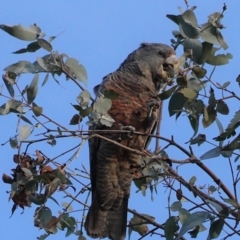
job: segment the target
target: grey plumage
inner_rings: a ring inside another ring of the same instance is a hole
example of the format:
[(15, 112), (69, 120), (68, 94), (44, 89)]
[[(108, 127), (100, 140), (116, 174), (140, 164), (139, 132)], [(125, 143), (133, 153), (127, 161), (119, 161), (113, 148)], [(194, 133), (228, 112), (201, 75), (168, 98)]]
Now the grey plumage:
[[(152, 110), (151, 106), (159, 103), (158, 94), (161, 84), (166, 81), (169, 74), (172, 74), (173, 68), (177, 63), (174, 50), (169, 46), (162, 44), (148, 44), (144, 43), (136, 50), (129, 55), (116, 71), (106, 76), (100, 85), (95, 89), (98, 97), (106, 90), (112, 90), (120, 95), (112, 101), (112, 106), (108, 113), (115, 121), (112, 127), (100, 126), (95, 127), (95, 129), (103, 129), (119, 130), (119, 126), (130, 126), (134, 127), (136, 131), (151, 133), (155, 127), (158, 119), (159, 110), (155, 108)], [(85, 228), (88, 235), (94, 238), (102, 238), (106, 237), (116, 240), (124, 240), (126, 233), (127, 211), (131, 183), (135, 172), (140, 168), (141, 156), (101, 139), (91, 138), (89, 142), (92, 192), (92, 204), (90, 208), (86, 219)], [(123, 135), (120, 143), (127, 147), (141, 151), (145, 149), (148, 138), (144, 136), (133, 135), (132, 138)], [(119, 135), (115, 134), (109, 134), (108, 138), (115, 141), (118, 140)]]

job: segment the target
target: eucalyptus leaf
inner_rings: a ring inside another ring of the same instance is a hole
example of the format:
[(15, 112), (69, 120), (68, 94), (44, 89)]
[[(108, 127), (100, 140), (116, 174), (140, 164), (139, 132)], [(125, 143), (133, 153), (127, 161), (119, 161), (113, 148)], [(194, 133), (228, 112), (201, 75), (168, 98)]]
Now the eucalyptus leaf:
[(35, 116), (37, 117), (41, 115), (43, 111), (43, 108), (38, 106), (37, 105), (37, 104), (33, 102), (33, 108), (32, 109)]
[(212, 216), (207, 212), (201, 211), (197, 211), (199, 212), (195, 212), (189, 215), (185, 221), (183, 223), (182, 227), (179, 232), (178, 237), (175, 239), (180, 239), (184, 234), (193, 228), (201, 224), (206, 220)]
[(209, 232), (210, 239), (214, 239), (219, 237), (219, 236), (222, 231), (223, 227), (225, 223), (224, 219), (220, 218), (218, 219), (212, 223), (210, 227)]
[(180, 92), (176, 92), (171, 96), (168, 107), (170, 117), (171, 116), (172, 116), (177, 113), (177, 111), (183, 110), (182, 109), (186, 101), (186, 99), (184, 95)]
[(49, 73), (47, 73), (42, 84), (43, 87), (47, 82), (49, 78)]
[(32, 129), (31, 127), (26, 125), (22, 125), (19, 130), (19, 135), (18, 137), (20, 142), (25, 140), (30, 136)]
[(35, 68), (33, 64), (27, 61), (20, 61), (18, 62), (13, 64), (5, 68), (4, 71), (12, 72), (16, 74), (17, 75), (21, 74), (22, 73), (35, 73)]
[(197, 92), (194, 90), (190, 88), (182, 88), (180, 91), (185, 97), (191, 100), (195, 100), (197, 97)]
[(53, 51), (52, 50), (52, 46), (49, 42), (42, 38), (38, 38), (40, 39), (37, 39), (37, 41), (40, 47), (44, 49), (49, 52)]
[(28, 104), (31, 104), (33, 102), (37, 95), (38, 89), (39, 74), (38, 73), (36, 74), (35, 75), (30, 85), (27, 90), (27, 96)]
[(5, 85), (11, 97), (13, 98), (15, 94), (14, 89), (10, 81), (9, 82), (10, 79), (8, 75), (9, 74), (4, 74), (6, 75), (2, 75), (2, 78)]
[(192, 50), (192, 55), (193, 61), (197, 61), (202, 55), (202, 49), (203, 47), (201, 42), (197, 39), (185, 39), (184, 43), (183, 44), (184, 48), (184, 52), (186, 52), (188, 49)]
[(219, 147), (216, 147), (212, 149), (203, 154), (200, 158), (202, 160), (204, 160), (217, 157), (220, 156), (221, 150)]
[(41, 48), (38, 43), (38, 41), (34, 41), (36, 42), (33, 42), (27, 45), (27, 47), (25, 48), (20, 49), (12, 53), (16, 54), (19, 54), (29, 52), (35, 52)]
[(179, 24), (179, 28), (181, 35), (185, 38), (197, 39), (199, 37), (200, 31), (198, 27), (198, 25), (197, 20), (193, 11), (191, 10), (186, 10), (182, 15), (178, 15), (177, 18), (177, 20)]
[(222, 100), (218, 100), (217, 103), (216, 111), (224, 115), (228, 115), (229, 113), (229, 109), (227, 104)]
[(174, 238), (174, 233), (178, 231), (179, 229), (178, 221), (177, 217), (173, 216), (172, 216), (170, 217), (166, 220), (166, 221), (164, 225), (164, 232), (166, 239), (167, 240), (173, 240)]
[(75, 114), (70, 121), (70, 123), (68, 124), (72, 125), (76, 125), (80, 123), (80, 118), (79, 114)]
[(112, 101), (110, 99), (106, 98), (105, 98), (101, 96), (102, 97), (100, 97), (97, 99), (95, 101), (93, 105), (93, 110), (94, 110), (101, 114), (106, 114), (110, 109), (112, 105)]
[(1, 29), (11, 35), (19, 39), (27, 41), (31, 41), (36, 40), (39, 36), (41, 32), (41, 30), (38, 26), (34, 24), (35, 25), (30, 25), (30, 27), (23, 27), (23, 26), (19, 24), (19, 25), (10, 26), (2, 24), (0, 24), (0, 29)]
[(221, 54), (215, 55), (216, 50), (219, 50), (215, 48), (213, 48), (213, 49), (210, 56), (207, 58), (206, 63), (207, 63), (211, 65), (217, 66), (224, 65), (230, 62), (228, 61), (233, 58), (233, 55), (230, 53), (225, 54)]
[(172, 87), (166, 91), (165, 91), (158, 95), (161, 100), (165, 100), (168, 99), (177, 88), (179, 86), (176, 85)]
[(77, 79), (84, 82), (87, 86), (87, 73), (83, 65), (81, 64), (79, 64), (78, 60), (77, 60), (73, 58), (68, 58), (65, 63), (66, 66), (70, 67), (70, 74)]
[(170, 207), (171, 211), (173, 211), (174, 212), (179, 210), (180, 208), (181, 210), (182, 205), (181, 201), (177, 201), (173, 203), (172, 203)]

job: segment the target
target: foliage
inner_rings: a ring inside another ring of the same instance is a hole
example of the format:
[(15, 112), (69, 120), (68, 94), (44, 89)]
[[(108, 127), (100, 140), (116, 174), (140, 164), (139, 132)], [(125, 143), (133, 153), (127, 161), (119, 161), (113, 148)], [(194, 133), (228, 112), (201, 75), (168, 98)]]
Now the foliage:
[[(159, 234), (169, 240), (174, 239), (182, 239), (189, 234), (193, 237), (201, 238), (201, 232), (208, 231), (209, 239), (218, 238), (225, 227), (227, 237), (238, 234), (233, 225), (239, 221), (237, 191), (240, 167), (232, 175), (234, 190), (233, 194), (215, 173), (201, 161), (220, 156), (229, 159), (229, 163), (232, 169), (232, 159), (238, 160), (240, 156), (237, 151), (240, 147), (239, 141), (240, 135), (236, 133), (239, 126), (240, 112), (236, 112), (225, 131), (220, 120), (221, 116), (231, 114), (227, 103), (228, 99), (240, 100), (238, 96), (229, 88), (231, 82), (227, 81), (223, 85), (213, 82), (212, 78), (216, 66), (227, 64), (233, 56), (227, 52), (217, 54), (221, 47), (225, 50), (229, 47), (221, 34), (223, 13), (227, 9), (225, 4), (222, 11), (210, 14), (206, 22), (200, 26), (194, 12), (195, 6), (184, 11), (180, 8), (180, 15), (166, 15), (171, 20), (178, 25), (178, 30), (172, 31), (174, 38), (170, 40), (174, 49), (183, 47), (183, 53), (179, 59), (179, 69), (172, 80), (162, 88), (159, 98), (168, 104), (169, 116), (177, 119), (181, 116), (187, 118), (189, 122), (189, 127), (193, 129), (193, 136), (189, 139), (190, 151), (184, 148), (173, 139), (168, 139), (157, 134), (149, 135), (154, 139), (166, 142), (166, 146), (161, 149), (158, 145), (154, 151), (145, 150), (141, 152), (142, 160), (141, 176), (133, 181), (145, 197), (147, 189), (150, 189), (152, 201), (160, 184), (164, 184), (169, 191), (169, 196), (175, 193), (177, 201), (169, 203), (169, 215), (164, 224), (156, 223), (154, 217), (128, 209), (134, 215), (129, 222), (129, 238), (132, 231), (138, 232), (143, 238), (151, 234)], [(82, 180), (89, 179), (89, 172), (83, 165), (78, 175), (70, 169), (70, 165), (74, 159), (78, 157), (83, 144), (91, 137), (101, 137), (100, 132), (93, 132), (80, 128), (80, 124), (85, 117), (87, 120), (86, 125), (100, 124), (110, 126), (114, 121), (108, 113), (113, 100), (119, 96), (113, 91), (105, 92), (94, 101), (89, 92), (81, 84), (87, 85), (87, 73), (83, 65), (79, 61), (53, 49), (52, 42), (56, 37), (52, 36), (47, 41), (45, 35), (36, 24), (29, 27), (24, 27), (20, 25), (10, 26), (1, 23), (0, 28), (13, 37), (30, 42), (26, 47), (14, 51), (13, 54), (33, 53), (42, 48), (49, 53), (33, 62), (22, 60), (5, 67), (2, 78), (6, 89), (1, 90), (0, 97), (6, 101), (0, 106), (0, 115), (4, 116), (9, 114), (17, 116), (17, 125), (18, 133), (9, 139), (9, 145), (18, 152), (12, 156), (15, 166), (11, 175), (3, 174), (3, 182), (10, 185), (9, 200), (13, 200), (12, 215), (18, 206), (23, 209), (32, 205), (37, 205), (34, 217), (34, 226), (45, 230), (45, 234), (41, 235), (38, 239), (46, 239), (51, 234), (56, 234), (58, 230), (65, 230), (67, 236), (73, 233), (77, 235), (77, 239), (86, 239), (83, 230), (85, 211), (88, 207), (87, 202), (90, 192), (89, 184)], [(71, 129), (52, 119), (44, 113), (47, 106), (38, 106), (37, 101), (40, 74), (46, 74), (42, 86), (46, 85), (50, 75), (60, 85), (59, 81), (54, 77), (62, 75), (76, 84), (82, 90), (76, 98), (76, 103), (72, 105), (76, 112), (69, 120), (69, 125), (78, 125), (78, 130)], [(66, 140), (74, 137), (79, 139), (80, 143), (65, 152), (59, 152), (59, 157), (52, 159), (39, 150), (36, 151), (36, 158), (32, 158), (28, 149), (33, 143), (36, 147), (41, 141), (55, 147), (58, 140)], [(216, 184), (205, 187), (197, 186), (198, 179), (195, 175), (189, 180), (179, 175), (175, 165), (194, 164), (208, 175)], [(215, 121), (219, 129), (219, 133), (213, 140), (214, 147), (198, 158), (193, 153), (191, 145), (199, 145), (209, 143), (205, 134), (198, 133), (200, 124), (205, 128), (211, 128)], [(58, 191), (64, 193), (71, 201), (62, 203), (63, 211), (59, 212), (57, 217), (47, 205), (50, 198), (59, 206), (59, 198), (54, 198)], [(72, 216), (73, 211), (72, 202), (77, 202), (83, 210), (82, 218), (80, 222)], [(171, 151), (167, 151), (170, 146), (183, 153), (188, 157), (184, 160), (175, 160), (171, 158)], [(25, 74), (34, 74), (32, 81), (21, 89), (18, 81)], [(60, 156), (72, 152), (71, 158), (63, 164), (56, 161)], [(130, 130), (123, 130), (119, 132), (130, 134), (146, 134)], [(83, 186), (80, 191), (76, 193), (76, 187), (72, 180), (76, 181)], [(187, 210), (184, 205), (187, 200), (193, 207)], [(78, 195), (86, 196), (85, 202), (78, 200)], [(214, 66), (210, 74), (206, 74), (210, 66)], [(39, 126), (43, 126), (46, 132), (40, 132)], [(220, 196), (220, 190), (224, 193), (225, 197)], [(150, 231), (148, 225), (154, 226)], [(74, 197), (69, 191), (75, 192)], [(205, 222), (210, 222), (207, 228)], [(33, 136), (32, 132), (39, 133)], [(222, 96), (218, 97), (220, 92)]]

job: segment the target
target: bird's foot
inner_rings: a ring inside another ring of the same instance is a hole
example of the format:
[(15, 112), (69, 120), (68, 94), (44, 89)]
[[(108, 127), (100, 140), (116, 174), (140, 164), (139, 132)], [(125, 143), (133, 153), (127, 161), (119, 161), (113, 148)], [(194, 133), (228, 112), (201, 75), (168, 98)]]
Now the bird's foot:
[(151, 117), (153, 112), (155, 112), (160, 106), (160, 105), (159, 101), (155, 100), (156, 99), (152, 99), (147, 102), (147, 107), (149, 111), (149, 112), (148, 116)]
[(132, 138), (133, 133), (135, 130), (136, 129), (132, 126), (123, 126), (120, 122), (119, 126), (120, 130), (130, 131), (126, 133), (120, 133), (118, 140), (119, 141), (123, 140), (122, 139), (123, 134), (127, 136), (127, 138), (132, 139), (133, 137)]

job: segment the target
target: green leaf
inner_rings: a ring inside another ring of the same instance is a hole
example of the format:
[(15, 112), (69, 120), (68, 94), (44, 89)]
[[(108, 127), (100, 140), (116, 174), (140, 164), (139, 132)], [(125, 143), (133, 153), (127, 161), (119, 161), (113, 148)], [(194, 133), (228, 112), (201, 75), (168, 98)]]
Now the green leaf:
[(219, 31), (217, 27), (213, 26), (210, 22), (206, 23), (201, 26), (201, 30), (200, 34), (202, 39), (207, 42), (214, 44), (216, 44), (222, 46), (225, 51), (228, 47), (228, 46), (224, 40), (222, 36), (220, 31)]
[(23, 141), (25, 140), (30, 136), (31, 132), (31, 127), (30, 127), (26, 125), (22, 125), (19, 130), (19, 134), (18, 138), (19, 136), (19, 141)]
[(202, 55), (202, 43), (197, 39), (185, 39), (184, 43), (183, 44), (184, 48), (184, 52), (185, 52), (189, 49), (190, 50), (191, 48), (192, 52), (192, 55), (193, 61), (197, 61)]
[(232, 82), (228, 81), (226, 82), (222, 85), (222, 89), (223, 89), (227, 88), (230, 84)]
[(173, 116), (178, 111), (182, 110), (183, 107), (186, 101), (186, 99), (182, 93), (178, 92), (174, 93), (170, 99), (168, 107), (170, 117), (171, 116)]
[(18, 148), (18, 142), (17, 138), (10, 138), (9, 140), (10, 146), (14, 149)]
[(208, 187), (208, 193), (212, 194), (213, 193), (218, 189), (216, 187), (211, 185), (212, 186)]
[(200, 134), (196, 137), (191, 139), (190, 142), (191, 145), (198, 144), (198, 146), (199, 146), (206, 141), (206, 135), (204, 134)]
[(33, 175), (31, 171), (32, 170), (30, 170), (27, 168), (21, 167), (23, 168), (21, 168), (24, 173), (29, 177), (32, 177)]
[(33, 42), (27, 45), (27, 47), (25, 48), (20, 49), (12, 53), (16, 54), (19, 54), (29, 52), (34, 52), (40, 49), (41, 48), (36, 40), (35, 42)]
[(38, 38), (40, 39), (37, 39), (37, 41), (40, 47), (46, 50), (47, 51), (51, 52), (52, 50), (52, 46), (49, 42), (42, 38)]
[(214, 207), (217, 211), (219, 214), (223, 209), (223, 207), (219, 204), (214, 202), (214, 201), (209, 200), (205, 201), (209, 203), (213, 206), (214, 206)]
[(175, 212), (176, 211), (177, 211), (182, 208), (182, 204), (181, 201), (177, 201), (173, 203), (172, 203), (170, 207), (171, 211)]
[(1, 29), (11, 35), (19, 39), (27, 41), (31, 41), (36, 40), (39, 36), (41, 32), (41, 30), (38, 26), (34, 24), (35, 25), (30, 25), (30, 27), (24, 27), (21, 25), (8, 26), (8, 25), (1, 24), (0, 26), (0, 30)]
[(35, 71), (38, 72), (51, 72), (54, 78), (54, 74), (56, 74), (59, 76), (61, 75), (62, 71), (61, 69), (62, 65), (62, 55), (60, 55), (56, 52), (52, 52), (54, 53), (48, 54), (46, 55), (41, 58), (37, 57), (37, 61), (34, 62), (33, 65), (35, 67)]
[(178, 15), (177, 18), (177, 20), (179, 24), (179, 28), (181, 35), (185, 38), (197, 39), (199, 36), (200, 31), (199, 30), (197, 20), (193, 11), (191, 10), (186, 10), (182, 15)]
[(59, 204), (57, 200), (51, 196), (47, 197), (52, 200), (59, 206)]
[(190, 88), (182, 88), (180, 91), (185, 97), (191, 100), (195, 100), (197, 97), (197, 92), (194, 90)]
[(51, 209), (48, 208), (48, 207), (42, 206), (44, 207), (40, 207), (36, 208), (35, 213), (35, 214), (34, 218), (38, 220), (43, 228), (45, 226), (48, 224), (52, 217), (52, 214)]
[(68, 205), (70, 204), (66, 202), (62, 202), (61, 205), (68, 211), (72, 211), (73, 209), (71, 205)]
[(210, 90), (210, 94), (208, 102), (209, 106), (212, 106), (210, 107), (215, 108), (217, 102), (215, 96), (214, 91), (211, 87)]
[(77, 100), (79, 104), (81, 107), (85, 107), (89, 105), (91, 96), (89, 92), (90, 91), (85, 90), (81, 92), (77, 98)]
[(31, 121), (24, 116), (20, 115), (17, 115), (19, 118), (31, 125), (33, 125)]
[(47, 73), (42, 84), (43, 87), (47, 82), (49, 78), (49, 73)]
[[(217, 117), (215, 121), (218, 127), (220, 135), (224, 132), (224, 130), (222, 124), (218, 119)], [(221, 148), (223, 144), (223, 141), (220, 141), (219, 144), (220, 149)]]
[(38, 89), (39, 73), (35, 74), (35, 75), (30, 85), (27, 90), (27, 96), (28, 104), (31, 104), (33, 102), (37, 95)]
[(238, 208), (239, 207), (237, 201), (236, 201), (232, 199), (222, 198), (224, 202), (225, 202), (231, 205), (235, 208)]
[(165, 100), (169, 98), (176, 89), (177, 89), (178, 85), (176, 85), (172, 87), (166, 91), (165, 91), (158, 95), (158, 96), (161, 100)]
[(218, 238), (222, 230), (225, 223), (224, 219), (220, 218), (219, 219), (213, 222), (210, 227), (209, 233), (210, 239), (213, 239)]
[(35, 180), (31, 180), (29, 181), (25, 184), (25, 188), (27, 192), (28, 191), (34, 192), (36, 189), (36, 181)]
[[(221, 151), (221, 155), (226, 158), (228, 158), (232, 157), (233, 151), (234, 150), (230, 151), (232, 150), (228, 151)], [(238, 148), (240, 147), (239, 145)]]
[(14, 181), (11, 185), (11, 190), (15, 192), (18, 190), (18, 184), (15, 182)]
[(86, 108), (85, 109), (81, 109), (80, 112), (81, 117), (83, 117), (83, 118), (90, 115), (90, 114), (93, 110), (92, 106)]
[(174, 239), (174, 235), (179, 229), (179, 227), (177, 217), (173, 216), (172, 216), (168, 218), (164, 225), (164, 232), (166, 239), (167, 240), (172, 240)]
[(93, 105), (93, 110), (95, 110), (97, 112), (101, 114), (106, 114), (110, 109), (112, 105), (112, 101), (110, 99), (106, 98), (105, 98), (101, 96), (102, 97), (100, 97), (97, 99), (95, 101)]
[(197, 78), (201, 79), (201, 78), (205, 77), (205, 76), (207, 72), (207, 70), (203, 68), (198, 66), (194, 66), (192, 69), (193, 73), (197, 76)]
[(102, 116), (100, 120), (100, 123), (103, 125), (110, 127), (111, 127), (114, 122), (115, 122), (113, 118), (112, 120), (112, 118), (109, 114), (106, 114), (102, 115)]
[(221, 54), (215, 55), (215, 53), (218, 49), (217, 48), (213, 48), (210, 56), (207, 58), (206, 63), (210, 64), (211, 65), (217, 66), (224, 65), (230, 62), (228, 61), (233, 58), (233, 55), (229, 53), (225, 54)]
[(204, 116), (202, 120), (202, 123), (205, 129), (206, 128), (208, 127), (215, 121), (216, 117), (216, 111), (213, 107), (209, 106), (208, 107), (204, 109)]
[(73, 58), (68, 58), (65, 63), (66, 66), (70, 67), (70, 74), (74, 77), (81, 81), (83, 81), (87, 86), (87, 73), (83, 65), (79, 64), (77, 60)]
[(7, 89), (11, 97), (14, 98), (15, 93), (14, 90), (13, 86), (11, 85), (15, 83), (15, 79), (11, 79), (9, 76), (9, 72), (8, 72), (4, 75), (2, 75), (2, 78)]
[(196, 58), (196, 63), (200, 65), (205, 63), (207, 58), (210, 56), (213, 46), (213, 44), (208, 42), (202, 42), (202, 52), (201, 56), (197, 59)]
[(87, 238), (85, 236), (81, 235), (78, 237), (78, 240), (87, 240)]
[(176, 16), (178, 15), (176, 15), (167, 14), (166, 17), (168, 18), (178, 25), (179, 25), (179, 23), (178, 16), (181, 16), (181, 15)]
[(70, 125), (76, 125), (80, 123), (81, 122), (80, 119), (81, 121), (79, 114), (75, 114), (70, 121)]
[[(36, 68), (36, 70), (40, 72), (44, 71), (48, 71), (48, 66), (46, 62), (45, 63), (45, 59), (38, 57), (37, 58), (37, 62), (39, 66), (39, 67)], [(35, 63), (32, 64), (37, 65)], [(41, 67), (41, 71), (40, 69)]]
[(60, 136), (61, 134), (62, 136), (62, 132), (60, 128), (58, 127), (57, 126), (57, 130)]
[[(237, 137), (228, 144), (225, 146), (224, 146), (222, 150), (225, 151), (230, 151), (238, 149), (240, 149), (240, 133)], [(230, 154), (231, 156), (231, 153)]]
[(178, 210), (179, 215), (179, 219), (181, 223), (182, 225), (183, 223), (190, 215), (189, 211), (183, 208), (182, 208)]
[(33, 104), (32, 102), (33, 108), (32, 109), (35, 116), (37, 117), (41, 115), (43, 111), (43, 108), (38, 106), (37, 105), (37, 104), (33, 102)]
[(236, 83), (237, 81), (240, 87), (240, 73), (236, 79)]
[(14, 74), (18, 75), (22, 73), (35, 73), (35, 68), (33, 64), (27, 61), (20, 61), (18, 62), (13, 64), (5, 68), (4, 71), (16, 73)]
[(218, 147), (216, 147), (212, 149), (203, 154), (200, 158), (202, 160), (204, 160), (217, 157), (220, 155), (221, 151), (222, 150)]
[(16, 111), (14, 112), (21, 113), (24, 111), (21, 111), (22, 105), (23, 104), (19, 101), (11, 99), (12, 100), (9, 100), (4, 104), (0, 107), (0, 115), (5, 115), (9, 113), (9, 112), (13, 112), (14, 109)]
[(228, 126), (227, 125), (227, 129), (235, 128), (233, 127), (239, 122), (240, 118), (240, 111), (239, 109), (236, 113), (235, 111), (235, 114), (233, 118), (231, 120)]
[(78, 105), (74, 104), (70, 104), (76, 109), (74, 110), (81, 111), (82, 109), (82, 107)]
[(181, 230), (179, 231), (178, 238), (179, 239), (187, 232), (192, 229), (201, 224), (206, 220), (212, 216), (207, 212), (201, 211), (197, 211), (199, 212), (195, 212), (189, 215), (188, 217), (183, 223)]
[(189, 179), (189, 183), (191, 186), (195, 186), (194, 185), (197, 179), (196, 176), (192, 176), (194, 177), (191, 177), (190, 181)]
[(193, 127), (194, 133), (193, 135), (192, 138), (197, 134), (199, 126), (199, 116), (195, 117), (194, 117), (190, 115), (189, 114), (188, 118), (190, 122), (192, 129)]
[(217, 103), (216, 111), (224, 115), (228, 115), (229, 114), (229, 110), (228, 106), (224, 101), (220, 100), (218, 100)]

